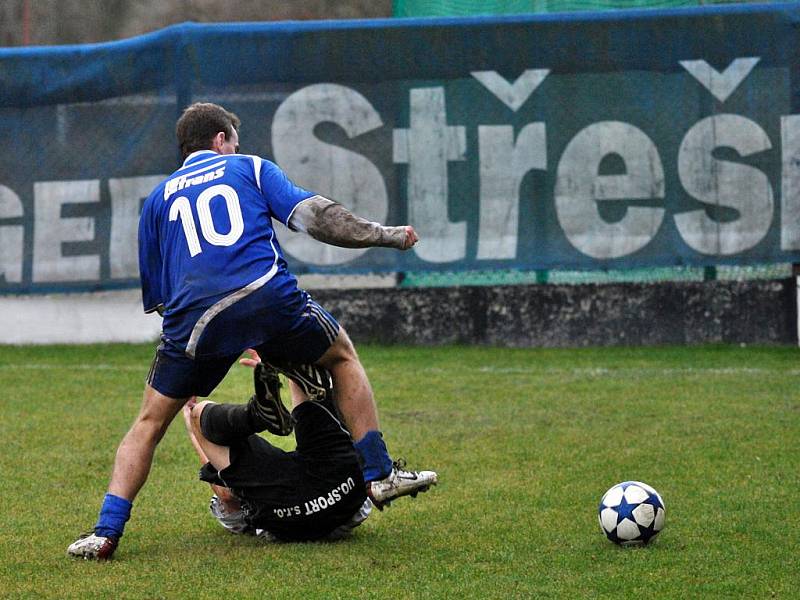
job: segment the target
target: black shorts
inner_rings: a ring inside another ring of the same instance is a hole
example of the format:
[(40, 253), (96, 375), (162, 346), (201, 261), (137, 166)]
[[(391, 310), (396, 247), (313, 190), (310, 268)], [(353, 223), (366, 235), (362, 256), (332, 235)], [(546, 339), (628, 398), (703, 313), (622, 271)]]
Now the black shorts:
[(319, 539), (350, 520), (366, 499), (366, 490), (358, 458), (350, 436), (339, 421), (330, 404), (308, 401), (293, 409), (297, 449), (291, 453), (275, 447), (255, 434), (230, 447), (231, 464), (218, 473), (209, 463), (201, 469), (200, 478), (205, 481), (230, 488), (242, 502), (248, 523), (255, 528), (264, 529), (284, 540), (308, 540)]

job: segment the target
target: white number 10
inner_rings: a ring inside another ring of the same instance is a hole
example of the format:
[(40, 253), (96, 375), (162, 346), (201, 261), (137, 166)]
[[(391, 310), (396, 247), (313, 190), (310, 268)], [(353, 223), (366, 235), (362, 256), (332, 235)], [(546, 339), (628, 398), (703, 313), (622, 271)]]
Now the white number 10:
[[(197, 199), (197, 210), (201, 231), (205, 240), (209, 243), (216, 246), (231, 246), (240, 238), (244, 230), (243, 220), (238, 195), (234, 189), (227, 185), (222, 184), (213, 186), (201, 192)], [(192, 258), (202, 251), (189, 200), (186, 196), (181, 196), (172, 203), (169, 214), (169, 221), (180, 219)], [(220, 195), (225, 201), (231, 226), (230, 232), (222, 235), (217, 231), (213, 222), (210, 206), (210, 201)]]

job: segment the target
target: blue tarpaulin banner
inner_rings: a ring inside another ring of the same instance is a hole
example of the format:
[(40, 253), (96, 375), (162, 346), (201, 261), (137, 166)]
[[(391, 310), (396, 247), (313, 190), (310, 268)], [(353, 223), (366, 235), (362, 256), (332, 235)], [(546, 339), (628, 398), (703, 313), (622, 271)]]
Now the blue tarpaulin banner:
[(0, 50), (0, 126), (6, 146), (0, 157), (0, 293), (114, 289), (137, 286), (136, 231), (141, 202), (158, 181), (179, 166), (173, 126), (182, 109), (194, 100), (218, 102), (242, 117), (241, 152), (262, 155), (278, 163), (298, 184), (339, 201), (363, 217), (390, 224), (412, 223), (422, 239), (412, 251), (338, 249), (281, 228), (278, 234), (293, 271), (346, 273), (483, 269), (615, 269), (632, 267), (800, 262), (800, 116), (797, 112), (800, 3), (521, 16), (253, 24), (181, 25), (129, 40), (95, 45)]

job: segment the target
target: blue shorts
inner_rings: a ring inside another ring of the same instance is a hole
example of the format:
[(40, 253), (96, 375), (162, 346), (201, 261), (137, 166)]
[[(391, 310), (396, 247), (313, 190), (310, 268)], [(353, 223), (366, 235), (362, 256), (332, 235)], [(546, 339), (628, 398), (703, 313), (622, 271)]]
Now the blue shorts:
[[(304, 364), (315, 363), (333, 344), (339, 332), (339, 323), (305, 292), (301, 290), (300, 299), (291, 310), (283, 310), (277, 323), (274, 314), (266, 313), (261, 321), (250, 313), (243, 325), (268, 334), (261, 334), (259, 343), (240, 345), (235, 351), (219, 356), (200, 356), (193, 359), (187, 356), (184, 349), (163, 337), (157, 350), (146, 382), (159, 392), (171, 398), (187, 398), (193, 396), (207, 397), (222, 380), (230, 368), (248, 347), (254, 347), (265, 362), (290, 362)], [(220, 320), (212, 333), (216, 336), (224, 336), (226, 321)], [(230, 345), (229, 338), (224, 345)]]

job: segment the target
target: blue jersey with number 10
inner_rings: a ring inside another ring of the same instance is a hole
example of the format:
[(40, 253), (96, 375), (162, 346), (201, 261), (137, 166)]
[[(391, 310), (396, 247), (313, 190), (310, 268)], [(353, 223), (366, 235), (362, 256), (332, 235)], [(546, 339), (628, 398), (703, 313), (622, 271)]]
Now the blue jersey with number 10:
[(144, 204), (139, 225), (139, 258), (144, 310), (149, 313), (162, 305), (165, 309), (165, 334), (169, 318), (211, 306), (222, 298), (245, 288), (254, 289), (283, 278), (290, 277), (271, 223), (273, 217), (288, 226), (289, 219), (298, 202), (315, 195), (293, 184), (275, 164), (255, 156), (237, 155), (220, 155), (211, 151), (201, 151), (188, 157), (181, 168), (155, 188)]

